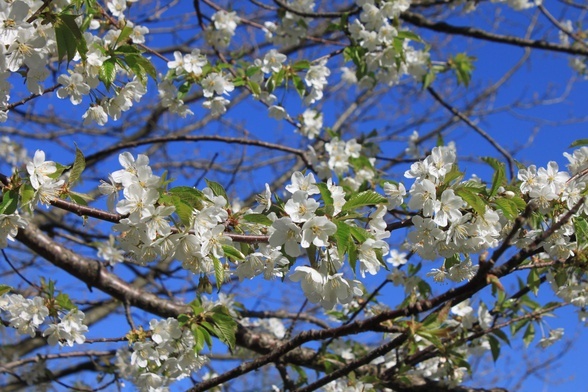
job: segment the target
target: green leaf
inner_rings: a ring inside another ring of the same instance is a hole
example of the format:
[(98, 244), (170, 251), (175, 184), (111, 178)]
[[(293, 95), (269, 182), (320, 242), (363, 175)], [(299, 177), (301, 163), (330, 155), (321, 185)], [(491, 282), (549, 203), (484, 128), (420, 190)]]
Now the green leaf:
[(104, 84), (107, 89), (111, 89), (110, 88), (116, 77), (116, 65), (117, 61), (116, 58), (110, 58), (105, 60), (99, 70), (99, 78)]
[(497, 208), (501, 210), (506, 218), (510, 220), (514, 220), (518, 215), (519, 213), (516, 202), (510, 199), (504, 198), (498, 198), (494, 200), (494, 202)]
[(399, 31), (397, 37), (403, 39), (409, 39), (418, 42), (423, 42), (421, 38), (418, 35), (411, 31), (407, 30), (401, 30), (403, 31)]
[(192, 334), (194, 338), (194, 345), (193, 347), (194, 353), (198, 354), (204, 348), (205, 340), (204, 335), (202, 331), (205, 330), (205, 329), (196, 324), (192, 324), (191, 327)]
[(188, 204), (184, 203), (178, 196), (174, 195), (163, 195), (160, 199), (160, 201), (167, 205), (171, 203), (175, 208), (175, 212), (185, 226), (190, 226), (193, 220), (193, 216), (194, 208)]
[(113, 47), (117, 47), (119, 43), (123, 42), (123, 43), (129, 38), (133, 31), (133, 28), (127, 25), (121, 31), (116, 41), (113, 46)]
[(261, 89), (259, 84), (250, 80), (248, 80), (247, 83), (247, 85), (250, 89), (252, 93), (256, 96), (260, 96), (261, 94)]
[(463, 84), (467, 87), (470, 82), (472, 73), (475, 67), (474, 67), (473, 63), (476, 59), (475, 57), (466, 55), (465, 53), (461, 53), (450, 59), (448, 61), (449, 66), (455, 73), (459, 84)]
[(217, 182), (206, 180), (207, 185), (212, 191), (215, 196), (222, 196), (226, 201), (226, 206), (228, 206), (228, 197), (225, 190), (223, 186)]
[(75, 183), (79, 180), (84, 169), (86, 165), (84, 156), (81, 150), (76, 146), (76, 150), (75, 159), (72, 168), (70, 172), (69, 181), (70, 186)]
[(311, 64), (310, 63), (308, 60), (301, 60), (296, 62), (292, 65), (292, 69), (296, 71), (300, 71), (304, 70), (309, 69)]
[(219, 313), (215, 313), (211, 318), (211, 324), (213, 328), (215, 335), (224, 343), (228, 345), (231, 350), (233, 350), (235, 346), (236, 342), (236, 338), (237, 324), (233, 318), (225, 314)]
[(185, 81), (186, 82), (182, 83), (178, 89), (178, 98), (180, 99), (184, 99), (185, 95), (189, 93), (191, 88), (192, 88), (192, 83)]
[(463, 178), (464, 174), (465, 173), (461, 172), (456, 164), (453, 164), (450, 171), (444, 176), (443, 183), (446, 184), (450, 184), (453, 182), (457, 182), (461, 180)]
[(368, 238), (372, 238), (372, 237), (368, 231), (360, 227), (356, 226), (351, 226), (350, 224), (349, 228), (350, 227), (351, 234), (356, 241), (360, 243), (361, 243), (365, 242)]
[(130, 45), (121, 45), (114, 50), (114, 54), (139, 54), (142, 52), (137, 47)]
[(212, 348), (212, 338), (207, 328), (201, 327), (200, 329), (203, 335), (204, 339), (205, 342), (209, 349), (210, 351)]
[(530, 343), (534, 340), (535, 334), (535, 328), (533, 323), (529, 323), (525, 332), (523, 336), (523, 341), (526, 347), (528, 347)]
[(70, 191), (67, 193), (67, 197), (68, 197), (75, 203), (81, 205), (87, 206), (89, 200), (93, 199), (88, 195), (80, 193)]
[(147, 59), (140, 54), (132, 53), (124, 54), (123, 57), (125, 63), (141, 82), (144, 86), (146, 84), (148, 75), (155, 80), (157, 76), (156, 75), (156, 71), (152, 63)]
[(257, 66), (248, 67), (245, 73), (246, 77), (250, 78), (251, 77), (258, 73), (260, 71), (261, 67)]
[(11, 291), (12, 289), (12, 287), (4, 284), (0, 284), (0, 296), (1, 296)]
[(55, 179), (59, 178), (63, 173), (65, 171), (71, 168), (71, 166), (65, 166), (55, 161), (56, 171), (48, 175), (49, 178)]
[(181, 326), (185, 325), (186, 323), (190, 321), (190, 317), (188, 315), (184, 314), (180, 314), (177, 318), (177, 319)]
[(490, 157), (484, 157), (480, 159), (485, 162), (491, 166), (494, 170), (491, 189), (490, 192), (490, 196), (495, 196), (500, 186), (504, 185), (506, 181), (506, 173), (505, 164), (494, 158)]
[(577, 140), (576, 140), (569, 146), (570, 148), (582, 146), (588, 145), (588, 139), (579, 139)]
[(527, 284), (530, 290), (536, 295), (537, 295), (541, 282), (540, 277), (538, 273), (536, 268), (531, 268), (528, 275), (527, 280)]
[(351, 268), (354, 272), (355, 274), (356, 265), (358, 257), (357, 248), (355, 242), (351, 241), (348, 245), (348, 258), (350, 265)]
[(342, 208), (343, 213), (344, 212), (356, 209), (360, 207), (381, 204), (387, 204), (387, 198), (374, 191), (369, 190), (352, 195)]
[[(588, 222), (586, 222), (585, 218), (581, 217), (575, 217), (573, 221), (574, 231), (576, 236), (576, 240), (580, 248), (588, 243)], [(1, 213), (1, 208), (0, 211)]]
[(296, 74), (292, 75), (292, 82), (296, 90), (301, 98), (304, 97), (304, 96), (306, 92), (306, 88), (305, 84), (300, 77)]
[(323, 199), (325, 206), (331, 206), (334, 204), (334, 200), (332, 196), (331, 192), (328, 188), (327, 184), (325, 183), (317, 183), (316, 185), (320, 192), (322, 200)]
[(220, 291), (221, 287), (224, 281), (225, 275), (225, 271), (223, 266), (219, 259), (213, 255), (210, 256), (213, 260), (213, 264), (215, 273), (215, 276), (217, 291), (221, 292)]
[(227, 257), (234, 260), (238, 260), (240, 261), (245, 260), (245, 257), (241, 251), (230, 245), (222, 245), (222, 248), (225, 255), (225, 257)]
[(18, 190), (12, 189), (2, 194), (2, 201), (0, 204), (0, 214), (8, 215), (12, 214), (17, 211), (18, 203), (18, 196), (19, 198)]
[(509, 340), (507, 335), (501, 330), (497, 329), (490, 332), (499, 338), (510, 346), (510, 340)]
[(69, 310), (77, 309), (77, 306), (73, 303), (68, 295), (64, 293), (61, 293), (56, 296), (56, 301), (60, 308), (70, 311)]
[(204, 310), (203, 306), (202, 308), (202, 303), (198, 297), (189, 303), (189, 305), (195, 315), (197, 315), (201, 314)]
[(147, 80), (147, 75), (145, 71), (139, 63), (139, 59), (143, 57), (139, 54), (125, 54), (123, 57), (125, 63), (132, 72), (143, 85), (145, 85)]
[(469, 180), (461, 183), (460, 183), (458, 187), (462, 187), (472, 191), (472, 192), (477, 193), (485, 194), (487, 189), (485, 185), (477, 181)]
[(202, 201), (205, 196), (202, 192), (194, 188), (186, 186), (182, 186), (169, 189), (168, 193), (179, 198), (182, 202), (197, 209), (202, 209)]
[(29, 184), (25, 184), (20, 187), (20, 191), (21, 203), (24, 206), (28, 205), (33, 199), (35, 194), (35, 189)]
[(486, 208), (484, 201), (479, 195), (471, 191), (466, 188), (459, 188), (455, 189), (455, 194), (456, 194), (466, 201), (467, 204), (480, 216), (484, 216)]
[(261, 224), (267, 226), (271, 226), (273, 222), (266, 215), (254, 213), (255, 214), (247, 214), (242, 217), (243, 220), (247, 222), (252, 223)]
[(70, 32), (66, 25), (58, 19), (54, 25), (56, 42), (58, 51), (58, 59), (59, 63), (65, 56), (68, 63), (74, 58), (77, 52), (75, 38)]
[(459, 255), (460, 254), (456, 254), (451, 257), (445, 259), (444, 263), (444, 267), (447, 271), (448, 270), (452, 267), (461, 263), (461, 259)]
[(423, 77), (422, 84), (423, 82), (423, 90), (424, 90), (431, 86), (431, 85), (434, 81), (436, 78), (436, 74), (432, 69), (428, 71)]
[(351, 231), (351, 227), (347, 224), (343, 222), (336, 222), (337, 230), (333, 236), (335, 239), (339, 256), (341, 260), (349, 247), (349, 243), (352, 242)]
[(68, 64), (74, 57), (78, 51), (80, 55), (84, 60), (87, 52), (88, 51), (86, 41), (75, 20), (79, 16), (68, 14), (58, 14), (54, 26), (58, 52), (58, 61), (61, 61), (66, 55)]

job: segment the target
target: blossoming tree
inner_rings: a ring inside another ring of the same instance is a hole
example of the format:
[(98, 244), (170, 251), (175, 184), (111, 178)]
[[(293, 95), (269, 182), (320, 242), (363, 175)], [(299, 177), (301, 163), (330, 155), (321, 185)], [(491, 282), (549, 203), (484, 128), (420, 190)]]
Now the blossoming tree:
[[(374, 0), (315, 2), (311, 0), (155, 2), (112, 0), (17, 0), (0, 2), (0, 177), (1, 319), (0, 390), (9, 391), (31, 386), (77, 390), (115, 390), (125, 385), (144, 391), (181, 390), (393, 391), (454, 390), (477, 383), (474, 363), (480, 356), (500, 362), (502, 348), (518, 341), (547, 348), (565, 332), (547, 325), (543, 318), (564, 307), (574, 308), (583, 323), (588, 292), (586, 281), (588, 146), (588, 140), (575, 140), (565, 168), (557, 163), (560, 151), (546, 151), (547, 165), (519, 162), (516, 146), (494, 136), (495, 99), (540, 51), (570, 64), (558, 72), (570, 75), (566, 92), (557, 97), (546, 88), (540, 97), (524, 98), (509, 110), (564, 102), (586, 72), (587, 40), (583, 27), (587, 6), (566, 0), (553, 5), (527, 0), (468, 1)], [(463, 44), (516, 49), (523, 56), (488, 83), (476, 79), (475, 58)], [(487, 154), (473, 158), (460, 148), (460, 140), (471, 135)], [(487, 22), (486, 15), (503, 11), (510, 23)]]

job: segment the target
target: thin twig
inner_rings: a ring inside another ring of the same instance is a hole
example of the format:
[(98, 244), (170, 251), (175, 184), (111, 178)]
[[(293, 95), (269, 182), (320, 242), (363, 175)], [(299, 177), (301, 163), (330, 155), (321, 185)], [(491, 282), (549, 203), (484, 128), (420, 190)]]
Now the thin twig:
[(443, 99), (440, 96), (432, 87), (428, 87), (427, 90), (433, 97), (435, 100), (452, 113), (459, 118), (477, 133), (490, 143), (498, 152), (504, 156), (507, 161), (509, 167), (509, 171), (511, 179), (515, 177), (514, 168), (516, 165), (515, 161), (511, 154), (506, 150), (495, 140), (486, 132), (471, 121), (467, 116), (462, 113), (456, 108), (448, 103)]

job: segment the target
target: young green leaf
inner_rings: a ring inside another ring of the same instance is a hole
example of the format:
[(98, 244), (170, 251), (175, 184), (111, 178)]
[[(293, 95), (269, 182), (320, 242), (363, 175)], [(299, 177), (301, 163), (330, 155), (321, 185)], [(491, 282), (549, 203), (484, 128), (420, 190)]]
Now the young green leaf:
[(490, 157), (483, 157), (482, 160), (488, 164), (494, 169), (494, 173), (492, 179), (492, 184), (490, 192), (490, 196), (495, 196), (500, 186), (504, 185), (506, 182), (506, 173), (505, 164), (494, 158)]
[(230, 245), (222, 245), (223, 253), (224, 251), (225, 256), (233, 260), (237, 260), (240, 261), (245, 260), (245, 257), (241, 251)]
[(237, 324), (235, 320), (230, 316), (222, 313), (214, 313), (209, 321), (210, 321), (214, 332), (216, 336), (232, 350), (233, 350), (236, 344), (236, 338)]
[(273, 222), (266, 215), (254, 213), (255, 214), (247, 214), (242, 217), (243, 220), (249, 223), (254, 223), (261, 224), (267, 226), (271, 226)]
[(363, 192), (352, 195), (342, 208), (342, 211), (345, 212), (361, 207), (366, 206), (370, 206), (380, 204), (387, 204), (388, 200), (383, 196), (374, 191), (368, 190)]
[(12, 214), (17, 210), (18, 204), (18, 190), (12, 189), (4, 193), (3, 192), (2, 201), (0, 204), (0, 214), (8, 215)]
[(72, 168), (70, 172), (69, 181), (70, 186), (77, 182), (80, 178), (83, 171), (86, 165), (84, 156), (81, 150), (76, 146), (76, 150), (75, 159)]
[(466, 188), (457, 188), (454, 193), (459, 196), (480, 216), (484, 216), (486, 208), (486, 204), (485, 204), (483, 199), (477, 194), (471, 191)]
[(222, 264), (218, 258), (212, 255), (213, 263), (215, 273), (216, 287), (219, 292), (224, 281), (225, 276), (225, 272), (224, 268)]

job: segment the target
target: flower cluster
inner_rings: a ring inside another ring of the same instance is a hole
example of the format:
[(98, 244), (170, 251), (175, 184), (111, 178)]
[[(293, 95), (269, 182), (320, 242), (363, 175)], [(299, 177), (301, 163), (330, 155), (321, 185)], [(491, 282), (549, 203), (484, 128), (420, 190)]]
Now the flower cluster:
[[(33, 94), (43, 94), (44, 90), (43, 82), (51, 75), (48, 66), (58, 53), (58, 44), (54, 33), (55, 25), (42, 18), (31, 18), (42, 4), (28, 0), (18, 0), (13, 2), (3, 2), (0, 6), (0, 42), (6, 50), (2, 52), (0, 64), (0, 121), (6, 121), (8, 111), (1, 109), (7, 106), (10, 95), (11, 86), (7, 79), (9, 75), (22, 69), (26, 80), (26, 88)], [(56, 78), (60, 85), (57, 91), (57, 98), (69, 98), (72, 104), (77, 105), (97, 87), (100, 81), (98, 77), (102, 66), (111, 57), (106, 53), (124, 44), (124, 41), (119, 42), (118, 38), (122, 31), (116, 28), (107, 31), (103, 37), (99, 37), (89, 32), (83, 32), (84, 46), (87, 50), (83, 57), (76, 55), (73, 68)], [(119, 118), (122, 111), (130, 110), (133, 100), (138, 101), (146, 91), (143, 84), (131, 79), (128, 83), (123, 83), (112, 90), (113, 96), (95, 100), (83, 116), (85, 124), (93, 121), (101, 125), (105, 124), (109, 116), (115, 120)], [(145, 42), (144, 35), (148, 33), (148, 28), (141, 26), (135, 26), (128, 20), (124, 27), (132, 30), (129, 35), (130, 41), (135, 44)], [(122, 21), (129, 2), (113, 0), (106, 3), (108, 10)], [(109, 84), (113, 82), (117, 73), (127, 72), (115, 61), (112, 71), (112, 79)], [(90, 29), (99, 28), (99, 23), (91, 22)], [(76, 22), (70, 23), (81, 23), (81, 18), (77, 18)], [(59, 54), (65, 49), (60, 46)]]
[[(266, 29), (266, 37), (274, 43), (281, 46), (291, 46), (299, 44), (301, 40), (307, 34), (308, 26), (312, 19), (303, 17), (289, 11), (285, 11), (281, 19), (281, 23), (268, 22), (263, 23)], [(287, 2), (289, 8), (295, 11), (303, 13), (313, 12), (315, 6), (315, 2), (311, 0), (295, 0)]]
[[(501, 235), (504, 219), (498, 212), (486, 206), (483, 214), (466, 208), (466, 203), (455, 191), (470, 186), (476, 186), (476, 182), (472, 180), (452, 185), (445, 183), (445, 178), (454, 168), (456, 157), (453, 147), (434, 147), (431, 153), (425, 160), (414, 163), (404, 176), (416, 179), (409, 191), (408, 207), (420, 213), (412, 218), (414, 229), (407, 234), (411, 249), (426, 259), (451, 258), (460, 253), (467, 255), (474, 254), (497, 245)], [(442, 281), (446, 278), (457, 281), (471, 278), (477, 269), (467, 256), (465, 260), (455, 259), (452, 263), (439, 270), (432, 270), (432, 276), (438, 281)], [(387, 191), (403, 192), (400, 188)]]
[[(399, 0), (376, 2), (372, 1), (358, 0), (357, 4), (361, 7), (359, 18), (353, 20), (348, 27), (354, 41), (367, 52), (365, 56), (368, 74), (372, 72), (374, 76), (364, 74), (358, 82), (361, 86), (370, 87), (376, 82), (391, 85), (396, 84), (404, 74), (409, 74), (419, 79), (425, 74), (429, 57), (427, 52), (418, 50), (409, 45), (409, 40), (399, 35), (399, 31), (394, 26), (393, 20), (397, 20), (400, 13), (407, 10), (410, 6), (410, 0)], [(403, 54), (399, 52), (397, 42), (401, 38)]]
[[(32, 299), (27, 299), (19, 294), (4, 294), (0, 299), (0, 310), (9, 314), (9, 325), (14, 328), (21, 334), (27, 334), (31, 337), (35, 336), (41, 326), (48, 317), (50, 313), (49, 309), (46, 305), (46, 300), (42, 297), (37, 296)], [(43, 336), (47, 337), (49, 344), (54, 345), (58, 343), (61, 347), (65, 344), (71, 347), (74, 343), (81, 344), (85, 342), (85, 338), (84, 334), (88, 331), (88, 327), (82, 323), (85, 317), (84, 313), (76, 309), (72, 309), (64, 314), (59, 320), (59, 322), (50, 324), (47, 329), (43, 332)]]
[(9, 325), (17, 330), (21, 334), (27, 334), (34, 338), (38, 328), (45, 320), (49, 314), (49, 310), (45, 305), (45, 300), (41, 297), (35, 297), (32, 299), (27, 299), (19, 294), (4, 294), (0, 299), (0, 309), (9, 314)]
[(181, 327), (177, 319), (171, 318), (163, 320), (150, 320), (150, 337), (132, 343), (131, 350), (121, 349), (117, 351), (116, 365), (122, 377), (132, 381), (142, 391), (160, 390), (175, 381), (189, 376), (204, 365), (207, 359), (194, 353), (195, 340), (190, 330)]
[(212, 17), (212, 28), (207, 31), (207, 39), (210, 44), (216, 48), (220, 49), (228, 47), (237, 27), (240, 22), (240, 19), (235, 12), (228, 12), (224, 10), (218, 10)]
[[(568, 167), (570, 173), (559, 170), (558, 164), (552, 161), (548, 163), (546, 168), (542, 167), (538, 169), (535, 165), (519, 170), (517, 177), (521, 181), (520, 188), (521, 193), (529, 199), (538, 209), (543, 214), (553, 211), (549, 217), (555, 221), (564, 214), (565, 210), (558, 211), (552, 207), (563, 204), (570, 210), (580, 200), (587, 184), (584, 179), (575, 175), (588, 166), (588, 148), (584, 147), (571, 154), (564, 154), (570, 163)], [(557, 230), (542, 243), (544, 250), (550, 257), (563, 260), (573, 255), (578, 245), (574, 239), (575, 231), (571, 220)], [(539, 228), (528, 232), (525, 237), (519, 240), (517, 245), (522, 247), (526, 245), (543, 231)], [(588, 213), (588, 209), (584, 203), (579, 213)]]
[(72, 309), (63, 316), (58, 324), (52, 324), (43, 332), (43, 336), (47, 337), (49, 344), (54, 345), (58, 343), (60, 346), (67, 345), (71, 347), (76, 343), (81, 344), (85, 342), (85, 334), (88, 330), (87, 326), (83, 324), (84, 317), (85, 317), (84, 313), (76, 309)]

